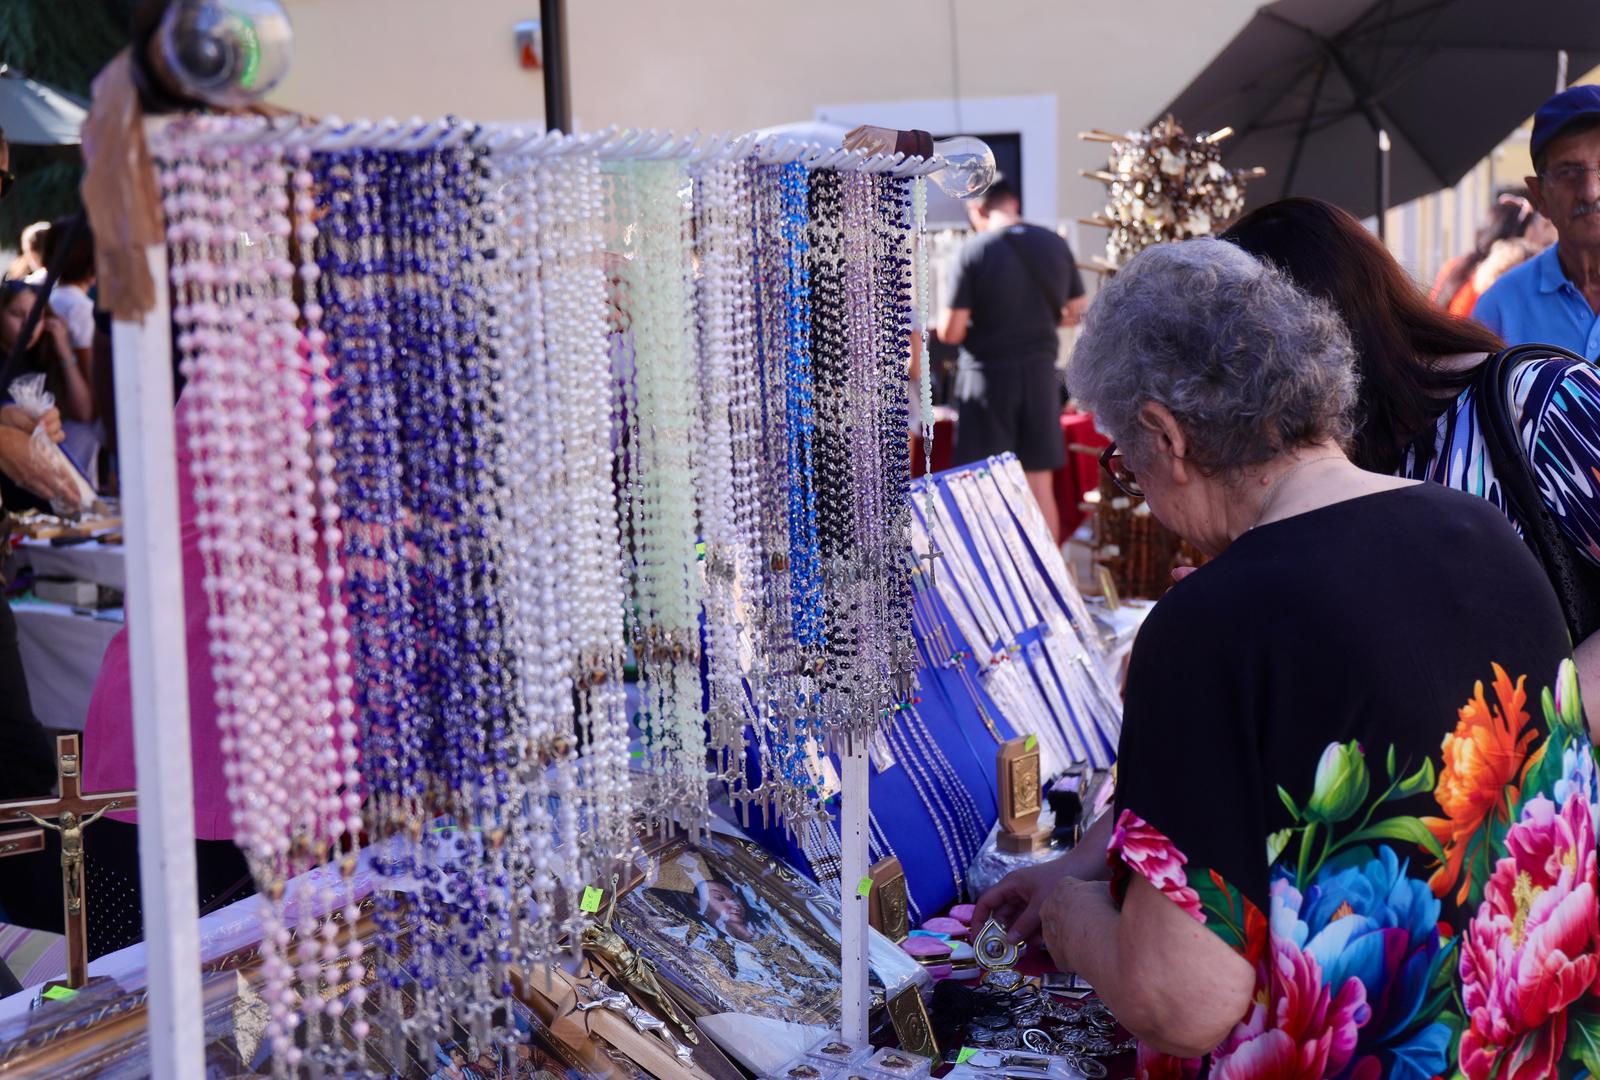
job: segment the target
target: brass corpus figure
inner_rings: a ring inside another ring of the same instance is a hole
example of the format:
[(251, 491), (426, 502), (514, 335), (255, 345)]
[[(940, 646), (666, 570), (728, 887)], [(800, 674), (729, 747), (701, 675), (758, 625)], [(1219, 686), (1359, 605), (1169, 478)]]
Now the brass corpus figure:
[(617, 877), (613, 875), (611, 895), (604, 917), (584, 929), (582, 936), (583, 947), (614, 976), (630, 996), (648, 1007), (665, 1020), (689, 1043), (698, 1044), (698, 1036), (691, 1025), (680, 1017), (670, 997), (660, 983), (655, 963), (638, 953), (613, 927), (617, 897)]
[(110, 802), (81, 821), (73, 811), (63, 811), (57, 824), (25, 811), (19, 813), (41, 827), (61, 833), (61, 849), (60, 862), (62, 867), (66, 912), (70, 915), (81, 914), (83, 903), (83, 881), (84, 859), (83, 831), (116, 805)]
[[(64, 934), (67, 945), (67, 986), (76, 989), (87, 985), (87, 920), (85, 874), (84, 831), (108, 811), (133, 809), (136, 804), (136, 791), (83, 793), (79, 736), (73, 734), (57, 736), (58, 794), (0, 803), (0, 824), (24, 820), (60, 834), (63, 887)], [(4, 847), (27, 844), (29, 835), (38, 837), (42, 848), (43, 831), (29, 829), (26, 834), (10, 834), (0, 837)], [(1, 854), (17, 853), (27, 848), (19, 847)]]

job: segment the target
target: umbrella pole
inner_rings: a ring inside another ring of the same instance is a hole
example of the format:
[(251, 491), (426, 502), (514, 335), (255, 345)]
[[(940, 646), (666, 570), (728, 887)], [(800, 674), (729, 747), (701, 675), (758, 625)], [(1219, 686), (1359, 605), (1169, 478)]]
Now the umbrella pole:
[(1390, 201), (1390, 161), (1391, 141), (1385, 129), (1379, 126), (1376, 130), (1377, 140), (1376, 173), (1376, 209), (1377, 235), (1380, 240), (1386, 242), (1387, 238), (1386, 216)]

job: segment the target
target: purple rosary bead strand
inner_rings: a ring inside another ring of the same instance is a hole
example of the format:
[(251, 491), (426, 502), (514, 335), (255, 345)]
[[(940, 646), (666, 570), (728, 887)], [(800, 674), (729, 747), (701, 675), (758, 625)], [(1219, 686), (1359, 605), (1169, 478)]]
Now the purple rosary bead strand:
[[(322, 199), (317, 242), (318, 289), (315, 318), (321, 322), (329, 354), (331, 425), (344, 533), (345, 602), (351, 614), (351, 651), (355, 697), (362, 728), (362, 775), (370, 797), (370, 828), (381, 843), (371, 862), (380, 879), (397, 879), (406, 873), (397, 842), (380, 840), (402, 832), (406, 818), (397, 771), (400, 762), (413, 759), (399, 729), (405, 721), (401, 685), (409, 664), (406, 642), (410, 632), (400, 540), (401, 511), (391, 366), (379, 354), (390, 333), (371, 302), (375, 205), (366, 173), (343, 153), (312, 158), (312, 188)], [(381, 1018), (401, 1009), (392, 995), (402, 980), (398, 960), (403, 903), (399, 893), (380, 886), (374, 893), (375, 952), (374, 1007)], [(314, 320), (311, 301), (307, 301), (307, 322)]]
[(456, 634), (456, 604), (449, 588), (451, 505), (446, 456), (450, 439), (460, 434), (443, 403), (445, 350), (443, 344), (445, 306), (440, 283), (449, 281), (450, 235), (446, 199), (447, 166), (440, 150), (379, 153), (388, 159), (392, 210), (384, 216), (389, 242), (408, 245), (412, 261), (397, 308), (402, 457), (413, 614), (418, 631), (414, 681), (419, 725), (417, 767), (413, 783), (416, 818), (408, 826), (409, 861), (417, 884), (410, 906), (416, 930), (404, 973), (414, 981), (418, 1007), (398, 1026), (408, 1039), (429, 1038), (445, 1024), (451, 963), (458, 934), (454, 905), (446, 890), (455, 888), (454, 871), (443, 851), (446, 835), (428, 825), (430, 815), (452, 806), (454, 789), (442, 771), (448, 744), (444, 704), (452, 683), (450, 644)]
[(499, 415), (497, 372), (487, 356), (486, 274), (496, 254), (488, 239), (495, 222), (494, 208), (484, 199), (481, 155), (464, 148), (450, 150), (453, 244), (457, 257), (447, 351), (458, 362), (447, 366), (461, 410), (462, 438), (452, 448), (452, 475), (457, 491), (455, 582), (464, 612), (460, 658), (465, 700), (452, 699), (458, 726), (452, 740), (457, 757), (447, 774), (462, 777), (463, 785), (456, 818), (459, 827), (471, 830), (475, 838), (455, 867), (457, 878), (466, 875), (457, 897), (462, 935), (456, 951), (466, 970), (456, 972), (454, 996), (479, 1041), (491, 1036), (493, 1010), (510, 991), (509, 979), (497, 958), (509, 904), (501, 855), (505, 809), (511, 796), (511, 773), (502, 754), (508, 733), (507, 662), (499, 584), (500, 491), (504, 488), (498, 451), (505, 438)]
[[(490, 938), (483, 976), (490, 990), (480, 1009), (479, 1025), (502, 1041), (513, 1033), (511, 1026), (493, 1024), (495, 994), (503, 1004), (513, 995), (516, 927), (525, 914), (517, 902), (518, 883), (512, 879), (511, 864), (517, 857), (505, 842), (515, 823), (526, 815), (528, 803), (526, 717), (520, 682), (521, 645), (513, 635), (513, 623), (524, 576), (512, 547), (518, 537), (511, 524), (512, 494), (511, 446), (525, 435), (509, 422), (517, 389), (507, 380), (511, 362), (506, 350), (516, 345), (510, 320), (512, 260), (505, 187), (486, 152), (473, 155), (475, 213), (472, 224), (473, 265), (479, 305), (475, 325), (481, 382), (480, 455), (486, 466), (477, 473), (482, 483), (477, 508), (485, 561), (486, 638), (484, 683), (491, 705), (486, 734), (493, 781), (484, 797), (479, 827), (488, 838), (482, 875), (486, 878), (485, 914)], [(551, 622), (560, 614), (550, 611)]]

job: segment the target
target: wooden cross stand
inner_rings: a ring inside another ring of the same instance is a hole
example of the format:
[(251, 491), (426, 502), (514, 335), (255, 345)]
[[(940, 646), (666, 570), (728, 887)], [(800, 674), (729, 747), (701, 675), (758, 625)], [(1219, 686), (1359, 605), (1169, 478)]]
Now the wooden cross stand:
[(27, 820), (42, 828), (0, 835), (0, 856), (40, 850), (44, 847), (43, 828), (60, 833), (63, 883), (63, 911), (68, 963), (67, 987), (79, 990), (87, 984), (87, 947), (83, 831), (108, 811), (131, 809), (137, 801), (134, 790), (86, 794), (82, 792), (78, 734), (58, 735), (57, 744), (58, 796), (20, 800), (0, 803), (0, 823)]

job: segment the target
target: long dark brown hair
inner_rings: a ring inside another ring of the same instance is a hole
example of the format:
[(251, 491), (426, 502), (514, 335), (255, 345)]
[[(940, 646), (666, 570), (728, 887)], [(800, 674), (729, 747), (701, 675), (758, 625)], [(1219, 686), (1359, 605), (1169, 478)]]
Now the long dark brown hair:
[[(1429, 427), (1471, 381), (1476, 370), (1452, 371), (1439, 369), (1437, 359), (1459, 354), (1499, 352), (1504, 343), (1489, 329), (1436, 308), (1380, 242), (1350, 214), (1324, 201), (1291, 197), (1252, 211), (1220, 236), (1281, 269), (1304, 291), (1327, 301), (1340, 313), (1350, 332), (1358, 367), (1357, 425), (1352, 455), (1356, 465), (1389, 474), (1401, 467), (1407, 446)], [(1418, 453), (1431, 457), (1432, 442), (1424, 439)]]

